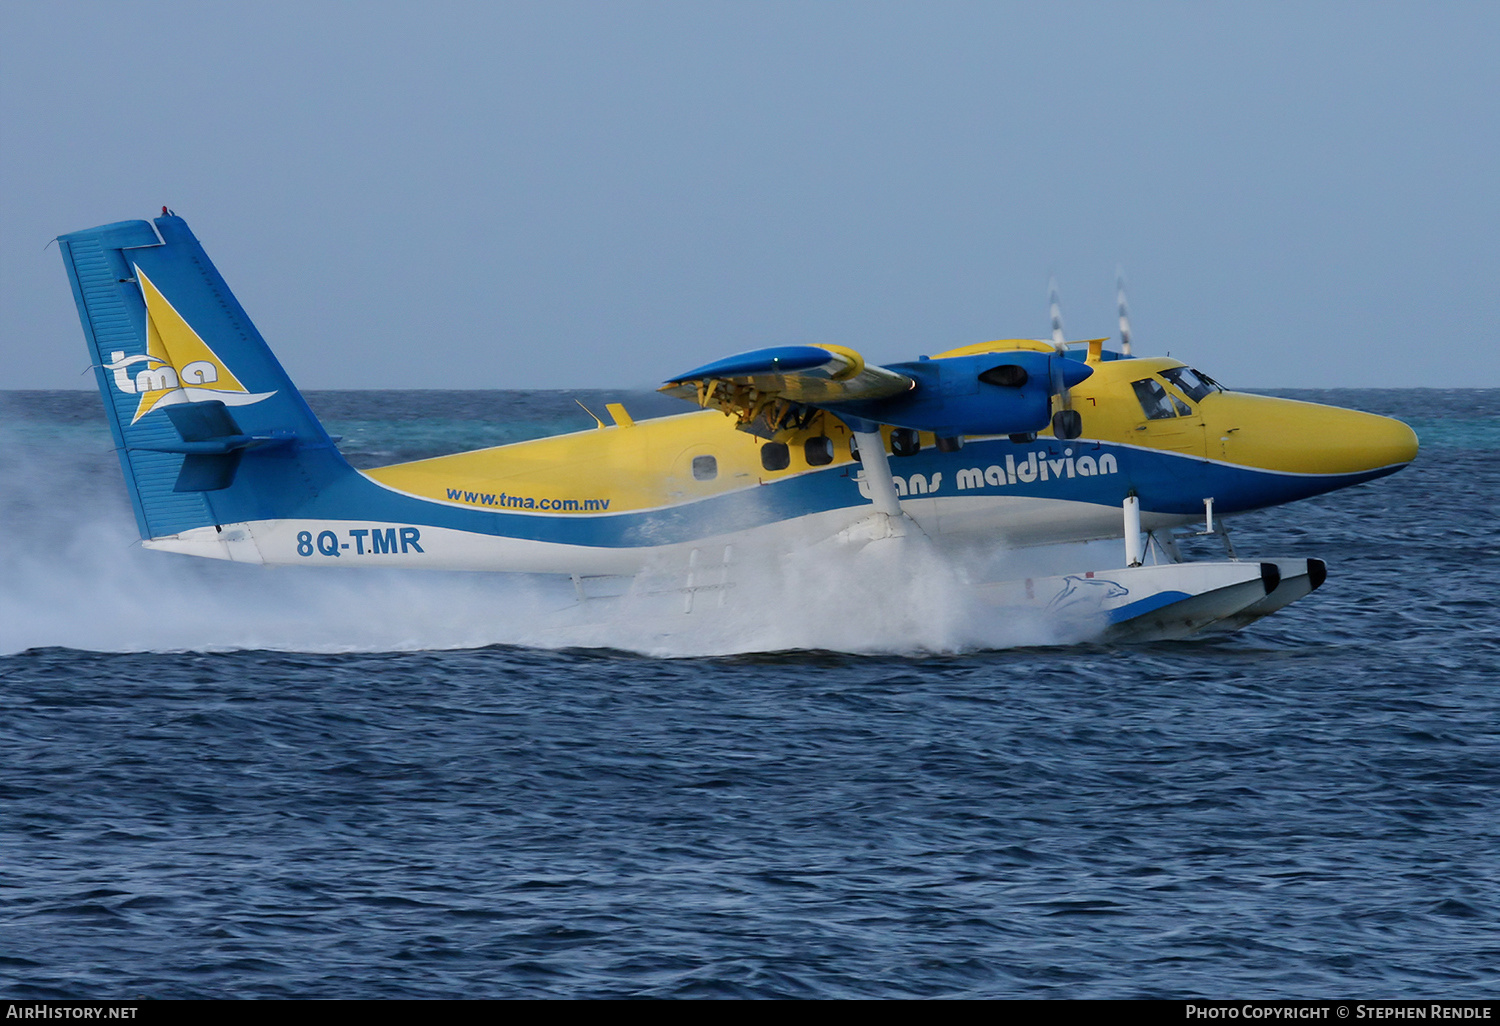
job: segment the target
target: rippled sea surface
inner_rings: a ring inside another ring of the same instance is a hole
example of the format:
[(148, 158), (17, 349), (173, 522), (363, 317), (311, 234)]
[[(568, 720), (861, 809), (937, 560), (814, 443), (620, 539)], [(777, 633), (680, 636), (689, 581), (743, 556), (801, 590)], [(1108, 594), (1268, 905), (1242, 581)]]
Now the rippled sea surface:
[[(1241, 555), (1319, 555), (1331, 568), (1323, 590), (1240, 634), (1211, 642), (872, 655), (821, 651), (668, 659), (616, 648), (556, 649), (505, 639), (529, 614), (527, 593), (485, 575), (316, 574), (194, 561), (140, 550), (97, 398), (85, 393), (0, 393), (0, 993), (12, 998), (710, 996), (1201, 997), (1493, 997), (1500, 989), (1500, 539), (1500, 395), (1493, 390), (1286, 393), (1396, 415), (1415, 425), (1424, 445), (1417, 464), (1391, 478), (1232, 522)], [(309, 397), (357, 462), (368, 465), (591, 426), (569, 393), (326, 393)]]

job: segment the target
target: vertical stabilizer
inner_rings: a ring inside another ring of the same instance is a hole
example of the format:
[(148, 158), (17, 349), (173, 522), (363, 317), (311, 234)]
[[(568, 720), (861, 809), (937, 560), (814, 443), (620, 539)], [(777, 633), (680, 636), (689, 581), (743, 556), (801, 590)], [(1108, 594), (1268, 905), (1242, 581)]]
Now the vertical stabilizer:
[(129, 221), (64, 235), (59, 242), (142, 537), (162, 539), (193, 528), (293, 515), (336, 479), (353, 474), (184, 221), (166, 210), (155, 222)]

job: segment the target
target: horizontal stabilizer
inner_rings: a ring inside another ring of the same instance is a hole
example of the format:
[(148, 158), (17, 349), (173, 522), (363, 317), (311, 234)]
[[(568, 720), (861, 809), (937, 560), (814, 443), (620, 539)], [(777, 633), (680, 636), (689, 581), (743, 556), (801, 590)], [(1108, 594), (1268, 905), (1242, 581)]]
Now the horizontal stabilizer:
[(182, 439), (180, 444), (157, 445), (153, 451), (182, 452), (187, 455), (174, 485), (174, 492), (220, 491), (232, 485), (244, 450), (260, 445), (291, 442), (292, 437), (255, 437), (243, 433), (223, 402), (211, 400), (166, 408), (165, 412)]
[(185, 442), (200, 442), (229, 437), (246, 437), (223, 402), (215, 400), (170, 407), (164, 411)]
[(232, 485), (243, 455), (243, 449), (235, 449), (219, 454), (188, 454), (185, 458), (174, 486), (174, 492), (201, 492), (220, 491), (228, 488)]

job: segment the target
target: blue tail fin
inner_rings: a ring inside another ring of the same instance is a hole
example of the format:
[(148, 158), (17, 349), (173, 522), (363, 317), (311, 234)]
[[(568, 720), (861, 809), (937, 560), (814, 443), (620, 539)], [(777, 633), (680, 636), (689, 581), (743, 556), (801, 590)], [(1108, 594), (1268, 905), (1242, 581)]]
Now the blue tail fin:
[(294, 515), (335, 481), (353, 474), (186, 224), (166, 209), (153, 225), (145, 221), (122, 222), (60, 236), (59, 241), (142, 536), (161, 539), (193, 528)]

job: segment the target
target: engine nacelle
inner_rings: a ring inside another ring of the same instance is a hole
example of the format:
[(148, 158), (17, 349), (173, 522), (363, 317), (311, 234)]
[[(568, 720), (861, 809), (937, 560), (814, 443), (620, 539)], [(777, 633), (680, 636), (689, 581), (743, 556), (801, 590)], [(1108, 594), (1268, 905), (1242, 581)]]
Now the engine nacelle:
[(899, 395), (871, 401), (829, 403), (824, 407), (837, 415), (928, 432), (947, 438), (969, 435), (1023, 434), (1047, 429), (1052, 416), (1051, 399), (1057, 381), (1069, 389), (1087, 379), (1094, 370), (1081, 361), (1047, 353), (1019, 350), (889, 364), (886, 369), (911, 377), (916, 387)]

